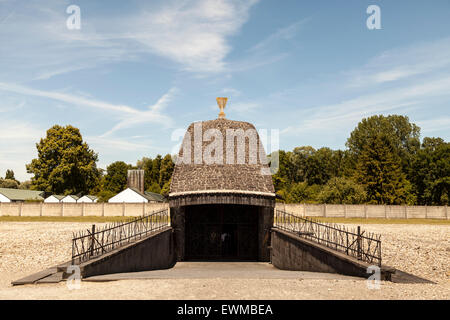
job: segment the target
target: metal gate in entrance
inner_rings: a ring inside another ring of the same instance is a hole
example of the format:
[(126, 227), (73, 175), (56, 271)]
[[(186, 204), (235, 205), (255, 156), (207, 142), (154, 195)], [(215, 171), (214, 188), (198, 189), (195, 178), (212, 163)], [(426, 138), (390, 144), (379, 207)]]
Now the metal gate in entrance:
[(256, 261), (258, 258), (258, 208), (253, 206), (239, 205), (198, 205), (186, 207), (185, 218), (185, 246), (186, 260), (237, 260)]

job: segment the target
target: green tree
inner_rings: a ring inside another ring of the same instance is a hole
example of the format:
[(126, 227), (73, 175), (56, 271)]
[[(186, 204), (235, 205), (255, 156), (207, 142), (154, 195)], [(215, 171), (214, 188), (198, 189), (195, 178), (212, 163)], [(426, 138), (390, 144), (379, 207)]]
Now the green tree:
[(21, 183), (20, 182), (19, 189), (27, 190), (30, 190), (32, 185), (31, 181), (30, 180), (26, 180), (28, 181), (25, 181)]
[(290, 155), (284, 151), (279, 149), (278, 153), (279, 159), (279, 167), (277, 172), (273, 175), (272, 174), (272, 178), (276, 192), (283, 189), (287, 189), (289, 186), (292, 180), (292, 175), (290, 171)]
[(160, 174), (162, 159), (161, 155), (158, 154), (152, 161), (152, 164), (150, 174), (152, 184), (154, 182), (159, 183), (161, 188), (160, 180)]
[(289, 203), (300, 203), (305, 202), (310, 199), (311, 195), (308, 184), (305, 182), (300, 182), (292, 185), (292, 186), (288, 192), (287, 201)]
[(351, 155), (354, 159), (353, 163), (355, 163), (369, 141), (377, 137), (381, 134), (384, 134), (389, 143), (392, 147), (392, 151), (400, 158), (402, 171), (407, 174), (413, 157), (420, 147), (420, 129), (417, 125), (410, 123), (408, 117), (399, 115), (392, 115), (386, 116), (380, 115), (376, 115), (363, 119), (352, 132), (346, 143)]
[(306, 182), (299, 182), (291, 185), (290, 189), (287, 190), (286, 201), (288, 203), (317, 203), (317, 197), (320, 191), (321, 186), (317, 185), (310, 185)]
[(306, 159), (306, 179), (309, 185), (315, 185), (313, 184), (323, 185), (332, 177), (337, 175), (339, 172), (339, 166), (341, 162), (342, 153), (338, 152), (335, 152), (329, 148), (324, 147), (319, 149)]
[(108, 190), (101, 190), (101, 191), (97, 193), (98, 201), (99, 202), (108, 202), (109, 199), (116, 195), (117, 194), (113, 192)]
[(322, 203), (337, 204), (360, 204), (365, 202), (366, 197), (366, 193), (363, 186), (356, 183), (351, 179), (344, 177), (335, 177), (330, 179), (321, 191), (318, 197), (318, 201)]
[(367, 143), (360, 152), (356, 166), (356, 181), (363, 185), (366, 190), (369, 203), (386, 204), (401, 204), (411, 202), (410, 192), (411, 186), (401, 168), (401, 160), (388, 136), (384, 134), (381, 134), (367, 139)]
[(17, 181), (16, 180), (6, 179), (0, 179), (0, 188), (5, 188), (18, 189), (19, 185)]
[(307, 180), (308, 170), (308, 159), (312, 157), (316, 152), (314, 148), (310, 146), (304, 146), (300, 147), (295, 147), (290, 155), (289, 162), (283, 164), (286, 165), (291, 166), (291, 169), (288, 169), (291, 173), (289, 177), (288, 177), (291, 182), (303, 182)]
[(442, 138), (431, 138), (425, 137), (423, 141), (421, 148), (417, 153), (413, 159), (410, 174), (414, 192), (417, 198), (418, 204), (425, 205), (448, 205), (450, 197), (450, 143), (446, 143)]
[(5, 179), (13, 180), (17, 181), (14, 176), (14, 171), (9, 169), (7, 170), (6, 171)]
[(41, 139), (36, 145), (38, 153), (38, 158), (34, 159), (26, 167), (28, 173), (34, 174), (31, 180), (33, 189), (47, 191), (59, 194), (66, 194), (89, 193), (98, 184), (99, 176), (99, 171), (96, 165), (98, 155), (94, 151), (90, 149), (87, 143), (83, 141), (80, 130), (70, 125), (63, 127), (64, 126), (55, 125), (47, 131), (46, 137)]
[(126, 189), (127, 183), (127, 174), (129, 169), (132, 169), (132, 166), (122, 161), (116, 161), (109, 165), (106, 170), (106, 174), (103, 178), (102, 185), (102, 191), (109, 191), (116, 194)]
[(164, 185), (168, 183), (170, 181), (174, 168), (174, 163), (170, 154), (168, 154), (161, 160), (159, 179), (159, 185), (160, 185), (162, 189), (164, 189)]
[(161, 193), (161, 189), (160, 185), (156, 182), (151, 183), (153, 184), (146, 190), (148, 191), (156, 193)]
[(170, 181), (168, 181), (164, 183), (163, 188), (162, 188), (160, 193), (165, 196), (169, 196), (168, 195), (170, 191)]

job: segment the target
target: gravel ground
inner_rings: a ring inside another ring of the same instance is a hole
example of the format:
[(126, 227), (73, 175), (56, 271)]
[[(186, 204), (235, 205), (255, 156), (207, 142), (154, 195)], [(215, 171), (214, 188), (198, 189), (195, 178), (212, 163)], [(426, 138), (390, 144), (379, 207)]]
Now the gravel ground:
[(380, 290), (369, 290), (365, 280), (327, 280), (293, 279), (185, 279), (125, 280), (101, 283), (82, 282), (80, 290), (68, 290), (66, 283), (42, 285), (10, 286), (12, 281), (65, 261), (69, 260), (71, 247), (71, 232), (90, 227), (91, 224), (66, 222), (0, 222), (0, 299), (446, 299), (450, 298), (450, 225), (361, 225), (364, 230), (382, 234), (383, 263), (396, 268), (436, 282), (436, 284), (399, 284), (383, 281)]

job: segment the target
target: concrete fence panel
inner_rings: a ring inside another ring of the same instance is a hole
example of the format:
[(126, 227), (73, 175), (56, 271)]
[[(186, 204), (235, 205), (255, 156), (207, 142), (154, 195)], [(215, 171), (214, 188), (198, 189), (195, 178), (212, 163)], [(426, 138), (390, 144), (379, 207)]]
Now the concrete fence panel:
[(125, 206), (125, 211), (124, 215), (127, 216), (141, 216), (144, 214), (145, 210), (145, 203), (127, 203)]
[(60, 203), (43, 203), (42, 206), (42, 216), (62, 216), (63, 212), (62, 204)]
[(369, 218), (385, 218), (386, 213), (386, 209), (384, 205), (368, 205), (366, 206), (367, 216)]
[(124, 215), (125, 209), (124, 211), (125, 204), (123, 203), (104, 203), (104, 216), (124, 216)]
[(4, 216), (19, 216), (20, 214), (20, 203), (2, 203), (1, 206), (1, 215)]
[(103, 203), (84, 203), (84, 210), (83, 215), (86, 216), (103, 216)]
[(426, 206), (407, 206), (406, 208), (407, 218), (426, 218), (426, 210), (427, 212)]
[(82, 214), (83, 204), (71, 203), (63, 203), (63, 216), (68, 217), (78, 217), (82, 216)]
[(21, 216), (40, 216), (41, 214), (41, 204), (39, 203), (24, 203), (22, 206)]
[(305, 205), (303, 204), (292, 204), (276, 203), (276, 210), (280, 210), (288, 212), (297, 216), (305, 216)]
[(328, 204), (325, 205), (325, 213), (326, 217), (345, 217), (345, 209), (346, 209), (344, 205)]
[(386, 218), (394, 219), (398, 219), (405, 218), (406, 214), (406, 208), (405, 206), (395, 205), (391, 205), (386, 207)]
[(325, 205), (319, 204), (305, 204), (305, 214), (306, 216), (315, 217), (323, 217), (324, 215), (324, 213)]
[(438, 219), (445, 219), (446, 217), (446, 208), (441, 206), (429, 206), (425, 208), (427, 208), (427, 213), (426, 211), (427, 218)]
[(146, 214), (150, 214), (152, 212), (161, 210), (170, 208), (168, 203), (145, 203), (145, 209), (144, 209)]
[(365, 218), (365, 205), (345, 205), (345, 216), (348, 218)]

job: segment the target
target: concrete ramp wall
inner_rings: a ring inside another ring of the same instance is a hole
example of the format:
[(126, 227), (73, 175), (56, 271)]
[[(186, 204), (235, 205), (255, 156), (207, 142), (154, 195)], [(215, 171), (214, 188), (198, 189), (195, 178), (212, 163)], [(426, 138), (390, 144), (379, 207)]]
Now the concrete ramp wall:
[(170, 226), (164, 229), (149, 235), (142, 239), (122, 247), (84, 263), (80, 264), (80, 270), (82, 278), (97, 275), (116, 273), (145, 271), (170, 268), (174, 266), (176, 262), (173, 237), (173, 230)]
[[(370, 264), (356, 259), (347, 255), (318, 244), (288, 232), (273, 228), (271, 234), (271, 262), (276, 267), (283, 270), (306, 271), (315, 272), (336, 273), (346, 275), (368, 278), (371, 275), (366, 272)], [(381, 267), (381, 280), (391, 280), (391, 275), (396, 271), (391, 268)]]

